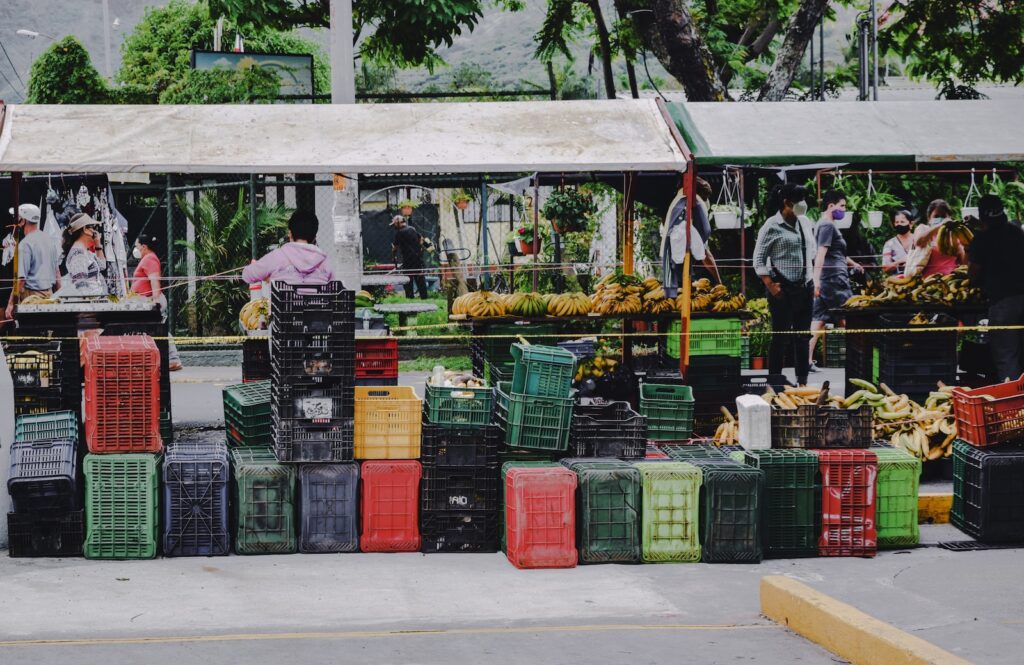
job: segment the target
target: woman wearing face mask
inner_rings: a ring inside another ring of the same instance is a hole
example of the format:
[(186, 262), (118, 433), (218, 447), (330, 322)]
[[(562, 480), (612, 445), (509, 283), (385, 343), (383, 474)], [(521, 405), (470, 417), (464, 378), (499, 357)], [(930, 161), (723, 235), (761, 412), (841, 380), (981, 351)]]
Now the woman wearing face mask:
[(936, 245), (936, 239), (939, 227), (946, 222), (950, 220), (952, 213), (950, 206), (945, 200), (937, 199), (930, 203), (927, 210), (927, 225), (920, 225), (914, 234), (914, 241), (916, 246), (921, 248), (930, 247), (930, 255), (921, 273), (922, 279), (934, 274), (948, 275), (952, 273), (959, 264), (964, 264), (966, 260), (964, 248), (958, 243), (956, 249), (956, 256), (948, 256), (941, 253)]
[(847, 256), (847, 244), (837, 224), (847, 215), (845, 194), (836, 190), (828, 190), (821, 201), (824, 208), (823, 215), (815, 230), (817, 250), (814, 262), (814, 298), (811, 327), (812, 337), (809, 346), (809, 360), (811, 371), (816, 371), (813, 361), (814, 352), (821, 333), (827, 323), (839, 326), (844, 325), (844, 320), (834, 314), (833, 310), (842, 306), (852, 295), (849, 270), (863, 271), (862, 267), (855, 261)]
[[(161, 263), (156, 251), (157, 241), (155, 237), (150, 235), (140, 235), (136, 240), (133, 250), (133, 257), (139, 261), (134, 271), (131, 289), (133, 293), (146, 297), (160, 304), (166, 321), (167, 301), (161, 287)], [(173, 340), (169, 340), (169, 371), (175, 371), (183, 369)]]
[(893, 225), (896, 235), (888, 240), (883, 247), (883, 268), (885, 272), (897, 275), (902, 274), (908, 254), (913, 246), (913, 239), (911, 232), (913, 227), (912, 214), (907, 210), (901, 210), (894, 215)]
[(106, 267), (106, 261), (103, 253), (101, 236), (98, 222), (85, 213), (77, 213), (71, 219), (64, 235), (63, 247), (67, 275), (77, 295), (107, 295), (108, 289), (102, 272)]

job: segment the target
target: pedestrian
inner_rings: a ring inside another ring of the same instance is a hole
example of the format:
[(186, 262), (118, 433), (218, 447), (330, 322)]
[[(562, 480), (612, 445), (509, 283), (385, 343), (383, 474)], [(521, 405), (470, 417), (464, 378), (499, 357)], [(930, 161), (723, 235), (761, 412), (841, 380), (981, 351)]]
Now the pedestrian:
[(324, 284), (334, 279), (334, 274), (327, 256), (315, 243), (319, 225), (316, 215), (311, 211), (300, 209), (293, 212), (288, 221), (288, 242), (245, 267), (242, 273), (243, 280), (250, 284), (265, 281), (279, 281), (291, 284)]
[(106, 260), (103, 252), (102, 235), (100, 231), (100, 224), (86, 213), (79, 212), (72, 216), (65, 231), (63, 245), (67, 277), (71, 282), (77, 295), (102, 296), (108, 294), (108, 288), (103, 273), (106, 268)]
[(765, 222), (758, 234), (753, 255), (754, 271), (765, 284), (773, 333), (769, 351), (769, 374), (780, 375), (787, 347), (793, 350), (796, 378), (798, 385), (806, 385), (808, 373), (807, 348), (812, 312), (813, 289), (811, 268), (814, 239), (811, 233), (811, 222), (805, 216), (807, 209), (807, 189), (789, 182), (776, 187), (772, 193), (769, 208), (777, 212)]
[(969, 260), (968, 271), (971, 282), (981, 288), (989, 303), (988, 322), (990, 326), (1003, 327), (1017, 326), (1017, 329), (990, 330), (988, 334), (990, 350), (999, 380), (1017, 380), (1024, 372), (1024, 260), (1024, 231), (1018, 226), (1009, 222), (1002, 203), (997, 196), (989, 194), (981, 197), (979, 204), (980, 229), (968, 247)]
[(966, 264), (966, 258), (964, 248), (957, 242), (956, 256), (948, 256), (939, 251), (937, 244), (937, 234), (940, 227), (951, 219), (952, 211), (948, 203), (941, 199), (936, 199), (930, 203), (927, 209), (927, 224), (919, 226), (914, 235), (914, 244), (920, 248), (930, 248), (930, 253), (921, 273), (922, 279), (934, 274), (946, 275), (951, 274), (959, 264)]
[[(661, 229), (662, 283), (667, 297), (675, 298), (682, 283), (682, 267), (686, 250), (687, 225), (685, 224), (687, 207), (684, 191), (681, 187), (676, 197), (670, 205), (665, 222)], [(693, 259), (701, 263), (714, 282), (720, 285), (721, 279), (715, 259), (707, 245), (707, 239), (710, 234), (710, 227), (698, 193), (693, 210), (694, 224), (690, 224), (690, 252)], [(696, 277), (697, 266), (691, 263), (691, 280)], [(710, 190), (710, 185), (702, 179), (698, 178), (698, 186), (702, 183)]]
[(811, 326), (812, 334), (809, 346), (809, 371), (818, 371), (813, 358), (818, 341), (826, 324), (842, 327), (846, 321), (833, 311), (841, 307), (852, 295), (849, 270), (863, 272), (863, 267), (847, 255), (847, 244), (837, 224), (850, 214), (846, 209), (847, 203), (845, 195), (837, 190), (828, 190), (821, 201), (824, 208), (821, 218), (815, 229), (816, 244), (817, 248), (813, 270), (814, 297)]
[(17, 287), (12, 290), (5, 312), (7, 320), (12, 318), (15, 304), (21, 300), (33, 295), (49, 298), (60, 286), (60, 249), (48, 234), (39, 232), (39, 225), (41, 214), (38, 206), (31, 204), (21, 204), (18, 208), (16, 221), (22, 228), (23, 236), (17, 246)]
[(911, 233), (913, 229), (913, 215), (905, 209), (897, 212), (894, 216), (892, 224), (896, 235), (887, 240), (883, 248), (883, 271), (899, 276), (903, 273), (908, 255), (914, 245), (913, 237)]
[[(168, 303), (161, 286), (162, 268), (159, 257), (156, 252), (157, 242), (155, 236), (140, 234), (136, 240), (133, 250), (133, 257), (139, 260), (133, 274), (131, 291), (139, 296), (147, 298), (160, 305), (164, 321), (166, 321)], [(168, 370), (177, 371), (183, 368), (176, 346), (172, 339), (168, 338)]]
[(424, 273), (425, 264), (423, 259), (424, 245), (424, 238), (410, 225), (402, 215), (395, 215), (390, 224), (396, 229), (392, 249), (392, 257), (397, 263), (397, 257), (401, 253), (402, 264), (402, 272), (410, 279), (404, 286), (407, 298), (414, 298), (414, 283), (419, 292), (421, 299), (428, 299), (426, 280)]

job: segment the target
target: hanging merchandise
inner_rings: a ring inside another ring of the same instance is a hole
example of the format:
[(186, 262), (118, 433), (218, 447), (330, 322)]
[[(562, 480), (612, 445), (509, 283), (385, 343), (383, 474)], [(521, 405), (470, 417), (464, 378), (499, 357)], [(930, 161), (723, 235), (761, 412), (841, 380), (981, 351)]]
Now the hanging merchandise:
[(0, 253), (0, 265), (5, 266), (11, 263), (13, 259), (16, 243), (13, 233), (8, 233), (0, 243), (0, 247), (2, 247), (2, 253)]
[(965, 220), (969, 217), (979, 219), (979, 207), (971, 205), (971, 201), (975, 197), (981, 198), (981, 194), (976, 184), (975, 175), (975, 169), (971, 168), (970, 186), (961, 211), (961, 219)]
[(47, 190), (45, 198), (46, 208), (46, 213), (45, 222), (43, 229), (57, 244), (60, 248), (61, 242), (62, 228), (58, 222), (54, 206), (60, 204), (60, 197), (56, 190), (53, 188), (50, 176), (47, 176)]
[[(875, 229), (880, 228), (883, 222), (883, 212), (879, 210), (867, 210), (867, 225), (871, 228)], [(868, 175), (868, 183), (865, 200), (866, 206), (872, 206), (877, 193), (873, 185), (873, 173), (869, 168)], [(852, 223), (852, 215), (847, 215), (844, 221), (848, 219), (849, 221), (844, 228), (849, 227)], [(837, 225), (841, 224), (837, 221)]]
[(716, 202), (712, 207), (711, 215), (716, 228), (720, 230), (731, 230), (740, 228), (741, 222), (741, 209), (737, 202), (740, 198), (738, 178), (730, 177), (728, 170), (723, 170), (723, 184)]
[(78, 206), (84, 210), (91, 202), (91, 198), (87, 186), (83, 183), (79, 188), (76, 199)]
[[(106, 259), (106, 276), (108, 287), (108, 294), (118, 298), (124, 298), (127, 294), (127, 254), (125, 244), (125, 237), (120, 224), (113, 215), (107, 203), (108, 199), (105, 187), (93, 201), (98, 220), (102, 223), (103, 232), (104, 252)], [(78, 195), (81, 201), (81, 188)]]

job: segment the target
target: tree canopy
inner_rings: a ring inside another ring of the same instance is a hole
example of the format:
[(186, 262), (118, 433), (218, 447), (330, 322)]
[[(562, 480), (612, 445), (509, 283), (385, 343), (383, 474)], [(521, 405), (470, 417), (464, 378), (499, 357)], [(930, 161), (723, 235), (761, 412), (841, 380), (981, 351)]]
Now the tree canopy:
[(93, 104), (106, 103), (111, 98), (108, 84), (95, 68), (87, 51), (78, 39), (72, 36), (67, 36), (51, 45), (33, 62), (27, 87), (26, 104)]

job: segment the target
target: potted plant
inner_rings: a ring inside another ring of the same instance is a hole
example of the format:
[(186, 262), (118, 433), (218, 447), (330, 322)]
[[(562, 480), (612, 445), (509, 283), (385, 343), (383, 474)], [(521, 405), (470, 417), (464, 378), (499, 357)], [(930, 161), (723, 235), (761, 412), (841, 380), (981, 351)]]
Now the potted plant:
[(411, 215), (415, 209), (419, 206), (419, 202), (411, 199), (404, 199), (398, 202), (398, 206), (402, 215), (407, 217)]
[(747, 308), (753, 312), (755, 316), (748, 324), (747, 329), (751, 359), (751, 370), (765, 369), (767, 365), (767, 358), (771, 341), (770, 321), (767, 298), (757, 298), (747, 301)]
[(467, 208), (469, 203), (473, 198), (469, 193), (462, 189), (460, 189), (453, 195), (452, 199), (455, 206), (458, 210), (464, 210)]
[(734, 204), (715, 204), (711, 206), (711, 215), (716, 228), (720, 230), (732, 230), (740, 228), (740, 218), (741, 210), (739, 206)]
[(592, 195), (575, 188), (564, 188), (553, 191), (548, 197), (543, 207), (540, 211), (544, 218), (550, 221), (556, 233), (562, 234), (580, 231), (585, 228), (586, 224), (597, 212), (597, 204)]
[(534, 228), (533, 224), (528, 223), (514, 230), (513, 235), (519, 252), (523, 255), (533, 254), (535, 245), (539, 251), (547, 237), (547, 228), (543, 225), (537, 225), (537, 232), (535, 236), (534, 232)]

